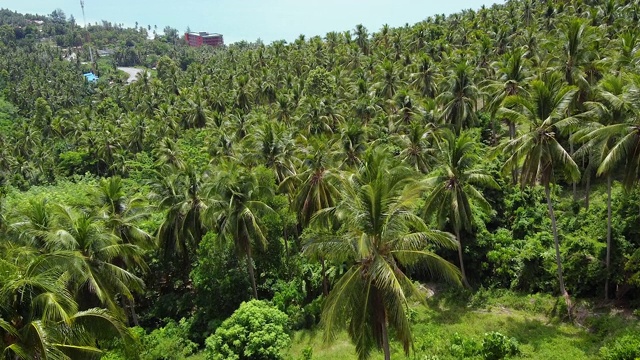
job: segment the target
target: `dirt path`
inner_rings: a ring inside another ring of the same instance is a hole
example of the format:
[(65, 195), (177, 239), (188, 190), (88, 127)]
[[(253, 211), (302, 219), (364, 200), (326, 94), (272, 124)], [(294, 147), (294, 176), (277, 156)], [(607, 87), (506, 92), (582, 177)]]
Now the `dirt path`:
[(137, 74), (143, 72), (144, 70), (142, 69), (130, 67), (118, 67), (119, 70), (126, 72), (129, 76), (127, 80), (128, 85), (129, 84), (137, 80)]

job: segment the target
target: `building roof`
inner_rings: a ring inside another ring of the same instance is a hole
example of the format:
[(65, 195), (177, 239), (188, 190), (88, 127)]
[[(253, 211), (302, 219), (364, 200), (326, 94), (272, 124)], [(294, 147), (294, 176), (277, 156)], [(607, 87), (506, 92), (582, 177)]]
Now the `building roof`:
[(189, 32), (188, 34), (190, 35), (204, 37), (218, 37), (223, 35), (218, 33), (199, 32)]
[(99, 77), (92, 73), (85, 73), (83, 75), (88, 82), (92, 82), (93, 83), (98, 81)]

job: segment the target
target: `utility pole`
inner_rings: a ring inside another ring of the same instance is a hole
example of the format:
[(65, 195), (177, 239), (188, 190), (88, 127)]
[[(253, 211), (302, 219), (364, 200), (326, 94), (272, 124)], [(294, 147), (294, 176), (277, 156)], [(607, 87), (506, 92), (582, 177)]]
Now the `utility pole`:
[[(89, 38), (89, 34), (88, 34), (86, 18), (85, 13), (84, 0), (80, 0), (80, 3), (82, 10), (84, 24), (86, 35), (87, 33), (85, 41), (87, 41), (88, 43)], [(92, 69), (94, 69), (95, 65), (91, 47), (89, 44), (90, 58)]]

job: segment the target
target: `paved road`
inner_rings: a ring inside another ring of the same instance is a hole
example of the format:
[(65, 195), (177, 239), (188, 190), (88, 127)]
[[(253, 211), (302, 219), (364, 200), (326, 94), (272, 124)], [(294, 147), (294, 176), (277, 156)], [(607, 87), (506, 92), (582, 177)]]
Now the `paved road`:
[(129, 76), (128, 80), (127, 78), (127, 83), (129, 84), (133, 82), (137, 79), (137, 74), (143, 72), (143, 69), (141, 69), (130, 67), (118, 67), (118, 69), (123, 71), (127, 73)]

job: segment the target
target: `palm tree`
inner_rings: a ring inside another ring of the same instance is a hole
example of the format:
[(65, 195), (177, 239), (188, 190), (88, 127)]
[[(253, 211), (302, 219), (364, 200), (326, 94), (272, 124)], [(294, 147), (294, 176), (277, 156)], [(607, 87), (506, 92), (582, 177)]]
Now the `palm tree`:
[(428, 122), (426, 126), (421, 122), (414, 122), (408, 128), (405, 134), (396, 135), (393, 143), (401, 149), (399, 155), (401, 160), (419, 172), (426, 174), (431, 168), (435, 159), (436, 150), (433, 144), (437, 137), (436, 132), (438, 131)]
[(441, 162), (424, 181), (430, 189), (424, 207), (424, 213), (426, 217), (435, 215), (441, 227), (448, 222), (456, 235), (459, 260), (463, 285), (470, 287), (465, 270), (463, 258), (463, 246), (460, 234), (461, 230), (472, 232), (473, 216), (473, 208), (475, 207), (487, 212), (491, 211), (490, 205), (476, 186), (482, 186), (496, 189), (500, 187), (491, 176), (478, 166), (481, 162), (481, 157), (477, 149), (476, 141), (467, 133), (463, 132), (457, 138), (451, 130), (443, 129), (438, 142)]
[(517, 123), (529, 123), (529, 130), (514, 139), (507, 142), (500, 148), (507, 157), (503, 169), (510, 171), (516, 169), (520, 169), (520, 180), (522, 184), (532, 185), (538, 183), (543, 184), (547, 202), (549, 215), (551, 219), (556, 257), (557, 269), (560, 292), (565, 298), (571, 316), (571, 305), (569, 295), (565, 288), (556, 219), (553, 208), (550, 191), (550, 186), (554, 179), (557, 170), (563, 173), (566, 181), (573, 182), (579, 180), (580, 174), (579, 168), (569, 154), (562, 146), (558, 138), (560, 129), (572, 123), (572, 118), (567, 116), (569, 106), (576, 96), (577, 89), (573, 87), (563, 86), (560, 78), (552, 74), (544, 80), (532, 80), (530, 93), (528, 97), (520, 96), (512, 97), (505, 100), (505, 105), (519, 105), (519, 111), (502, 107), (497, 114)]
[(141, 197), (137, 197), (127, 198), (121, 178), (117, 177), (112, 177), (100, 181), (98, 188), (98, 204), (100, 208), (100, 212), (106, 227), (119, 239), (124, 243), (139, 245), (146, 247), (151, 246), (151, 236), (139, 227), (138, 223), (148, 217), (148, 213), (145, 212), (145, 205)]
[(638, 87), (626, 89), (624, 83), (624, 78), (620, 76), (605, 77), (601, 82), (597, 93), (599, 102), (591, 104), (592, 108), (586, 115), (599, 121), (591, 124), (582, 131), (575, 134), (586, 144), (580, 149), (587, 153), (596, 150), (599, 163), (596, 175), (607, 175), (607, 248), (605, 262), (606, 269), (605, 290), (605, 300), (609, 295), (610, 265), (612, 230), (611, 185), (613, 173), (620, 168), (623, 174), (625, 189), (630, 189), (640, 179), (637, 150), (640, 146), (637, 116)]
[(374, 348), (382, 349), (385, 359), (390, 359), (389, 338), (390, 327), (408, 355), (413, 340), (406, 310), (408, 306), (407, 297), (419, 294), (412, 282), (404, 273), (403, 268), (421, 263), (426, 264), (432, 273), (440, 275), (454, 282), (459, 282), (459, 272), (454, 266), (431, 251), (433, 245), (452, 248), (456, 245), (450, 234), (429, 229), (422, 219), (413, 213), (421, 192), (410, 169), (394, 161), (384, 151), (372, 151), (365, 158), (363, 165), (357, 172), (343, 176), (340, 190), (341, 198), (336, 206), (323, 210), (315, 216), (313, 222), (321, 227), (329, 222), (343, 224), (337, 233), (330, 227), (325, 233), (311, 239), (304, 247), (304, 253), (310, 256), (320, 252), (333, 260), (350, 264), (348, 269), (335, 285), (324, 305), (321, 322), (325, 329), (325, 337), (329, 340), (334, 339), (338, 331), (346, 327), (348, 334), (355, 344), (358, 359), (367, 359)]
[(60, 359), (69, 360), (75, 358), (91, 359), (99, 357), (103, 352), (96, 346), (96, 340), (116, 336), (121, 337), (128, 347), (132, 342), (131, 333), (121, 321), (111, 313), (103, 309), (94, 308), (82, 311), (78, 311), (78, 306), (66, 285), (66, 268), (57, 266), (42, 266), (49, 262), (41, 255), (36, 255), (25, 246), (11, 249), (3, 249), (3, 259), (16, 259), (12, 261), (0, 260), (0, 266), (3, 272), (3, 278), (0, 282), (0, 348), (3, 359)]
[[(336, 172), (331, 168), (330, 157), (327, 153), (331, 146), (321, 141), (312, 141), (310, 148), (305, 150), (306, 157), (302, 164), (302, 168), (296, 174), (285, 179), (280, 185), (280, 189), (287, 188), (296, 189), (291, 206), (297, 216), (299, 224), (303, 227), (308, 227), (314, 214), (321, 210), (335, 206), (338, 196), (337, 184), (338, 176)], [(321, 262), (323, 283), (323, 294), (327, 297), (329, 290), (329, 281), (326, 274), (326, 264), (323, 254), (318, 254), (318, 260)]]
[(253, 149), (248, 157), (260, 159), (260, 163), (273, 170), (276, 177), (277, 184), (279, 184), (287, 177), (291, 175), (295, 172), (293, 161), (295, 147), (291, 137), (283, 123), (272, 122), (268, 119), (262, 118), (258, 120), (259, 126), (252, 134), (251, 144)]
[[(106, 229), (112, 232), (123, 244), (131, 244), (145, 248), (150, 248), (154, 245), (152, 241), (152, 236), (138, 226), (138, 223), (149, 216), (142, 198), (138, 197), (127, 198), (124, 189), (121, 179), (118, 176), (101, 180), (99, 186), (98, 205), (100, 205), (100, 217), (103, 219)], [(138, 320), (135, 310), (133, 298), (129, 299), (125, 297), (124, 299), (126, 306), (131, 313), (132, 321), (134, 325), (138, 326)], [(114, 259), (114, 264), (120, 267), (124, 267), (126, 262), (122, 259)], [(146, 270), (146, 266), (143, 262), (143, 269)]]
[(420, 92), (424, 96), (432, 98), (436, 97), (438, 92), (437, 81), (438, 77), (437, 70), (431, 59), (426, 55), (422, 55), (416, 65), (416, 72), (410, 75), (413, 80), (412, 84), (416, 90)]
[(22, 242), (22, 244), (44, 251), (47, 237), (54, 227), (53, 217), (51, 213), (51, 209), (47, 204), (46, 199), (42, 198), (37, 200), (31, 200), (28, 207), (23, 211), (19, 215), (21, 219), (11, 225), (11, 229), (15, 231)]
[(306, 152), (306, 157), (302, 164), (303, 168), (299, 170), (296, 174), (286, 178), (280, 186), (281, 188), (289, 186), (297, 190), (294, 196), (293, 207), (298, 216), (298, 220), (302, 226), (308, 226), (315, 213), (323, 209), (335, 206), (338, 193), (336, 186), (336, 173), (331, 169), (330, 158), (327, 153), (330, 146), (320, 141), (314, 141)]
[(157, 231), (157, 241), (162, 255), (167, 259), (175, 257), (182, 258), (184, 275), (188, 276), (192, 255), (200, 242), (206, 230), (201, 218), (202, 213), (208, 208), (203, 198), (201, 177), (192, 167), (188, 166), (183, 172), (177, 169), (164, 173), (156, 172), (156, 179), (151, 183), (152, 191), (151, 197), (155, 200), (159, 208), (167, 211), (164, 219)]
[(261, 187), (253, 173), (249, 170), (241, 167), (234, 162), (225, 162), (219, 167), (209, 185), (208, 194), (212, 204), (204, 214), (204, 218), (211, 222), (213, 228), (215, 228), (219, 235), (218, 239), (223, 243), (232, 241), (238, 255), (245, 258), (252, 286), (254, 299), (258, 299), (257, 288), (253, 260), (253, 250), (254, 242), (265, 247), (267, 239), (264, 235), (263, 227), (258, 219), (261, 214), (274, 212), (270, 207), (258, 199), (259, 191)]
[(473, 81), (471, 73), (471, 67), (466, 61), (461, 61), (454, 66), (450, 71), (444, 90), (437, 98), (443, 107), (443, 115), (446, 122), (451, 123), (458, 133), (464, 127), (472, 125), (475, 121), (476, 117), (475, 113), (478, 90)]
[(141, 248), (136, 245), (124, 243), (115, 236), (104, 229), (95, 216), (59, 205), (55, 208), (57, 229), (50, 233), (45, 246), (48, 251), (44, 256), (46, 266), (54, 265), (67, 270), (71, 288), (76, 295), (91, 305), (93, 296), (113, 313), (118, 313), (120, 309), (116, 303), (116, 296), (119, 295), (131, 300), (134, 292), (141, 292), (144, 286), (143, 281), (131, 271), (136, 268), (143, 269), (147, 266), (142, 257)]
[[(504, 99), (510, 96), (518, 95), (524, 91), (523, 85), (527, 77), (527, 71), (526, 67), (528, 63), (525, 57), (526, 53), (522, 48), (516, 48), (511, 52), (503, 55), (502, 60), (493, 64), (496, 69), (498, 80), (490, 83), (487, 87), (491, 98), (488, 107), (494, 116), (497, 111), (503, 104)], [(516, 124), (508, 121), (509, 131), (509, 138), (512, 139), (516, 136)]]

